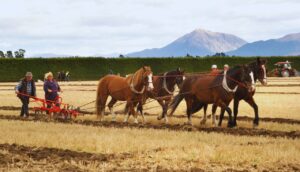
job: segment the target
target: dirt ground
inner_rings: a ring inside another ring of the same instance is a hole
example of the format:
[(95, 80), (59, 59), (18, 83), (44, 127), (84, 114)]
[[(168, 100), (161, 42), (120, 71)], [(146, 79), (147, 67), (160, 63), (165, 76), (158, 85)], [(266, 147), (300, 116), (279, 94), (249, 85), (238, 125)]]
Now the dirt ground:
[[(209, 118), (205, 126), (198, 124), (202, 117), (203, 110), (193, 115), (193, 126), (183, 125), (186, 121), (184, 100), (180, 105), (174, 116), (167, 125), (155, 118), (161, 113), (161, 109), (155, 101), (145, 105), (146, 123), (134, 124), (132, 117), (127, 125), (122, 122), (124, 117), (122, 113), (124, 105), (119, 106), (114, 109), (119, 112), (116, 122), (111, 122), (111, 115), (105, 116), (103, 122), (97, 121), (94, 113), (94, 103), (87, 105), (81, 109), (89, 114), (70, 121), (58, 120), (49, 120), (47, 116), (43, 115), (37, 117), (33, 115), (25, 119), (19, 117), (20, 102), (14, 94), (13, 88), (17, 83), (0, 83), (0, 164), (0, 170), (7, 171), (147, 171), (289, 171), (300, 171), (300, 141), (300, 118), (299, 114), (300, 88), (300, 78), (270, 78), (268, 86), (258, 85), (255, 96), (259, 109), (261, 119), (259, 128), (252, 129), (252, 122), (254, 115), (253, 108), (241, 101), (237, 128), (230, 129), (226, 127), (226, 117), (222, 127), (213, 127)], [(78, 82), (60, 83), (63, 90), (62, 96), (65, 102), (78, 106), (95, 100), (97, 81), (89, 81), (87, 82)], [(38, 97), (43, 97), (42, 83), (38, 83)], [(31, 103), (31, 107), (39, 105)], [(209, 106), (208, 111), (212, 110)]]

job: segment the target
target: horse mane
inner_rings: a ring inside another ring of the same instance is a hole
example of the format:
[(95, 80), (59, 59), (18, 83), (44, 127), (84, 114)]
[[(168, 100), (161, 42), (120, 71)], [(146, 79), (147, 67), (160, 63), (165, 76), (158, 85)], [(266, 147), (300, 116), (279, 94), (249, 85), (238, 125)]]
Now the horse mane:
[(131, 82), (133, 81), (131, 81), (134, 76), (135, 81), (132, 82), (136, 83), (140, 81), (136, 80), (142, 78), (139, 76), (143, 75), (144, 72), (144, 68), (142, 67), (139, 69), (134, 73), (129, 75), (126, 79), (126, 80), (128, 83), (129, 85)]

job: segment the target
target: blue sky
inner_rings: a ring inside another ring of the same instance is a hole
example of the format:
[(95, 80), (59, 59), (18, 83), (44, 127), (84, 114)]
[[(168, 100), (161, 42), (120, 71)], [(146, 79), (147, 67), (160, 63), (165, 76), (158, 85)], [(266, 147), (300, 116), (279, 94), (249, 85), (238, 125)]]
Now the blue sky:
[(0, 50), (15, 50), (19, 48), (23, 48), (27, 50), (26, 56), (38, 54), (47, 53), (87, 56), (90, 55), (105, 55), (113, 53), (123, 53), (123, 54), (148, 48), (161, 47), (169, 43), (179, 37), (198, 28), (215, 31), (234, 34), (250, 42), (254, 41), (280, 37), (286, 34), (300, 32), (300, 0), (249, 0), (245, 1), (241, 0), (168, 0), (25, 0), (0, 0), (1, 7), (0, 24)]

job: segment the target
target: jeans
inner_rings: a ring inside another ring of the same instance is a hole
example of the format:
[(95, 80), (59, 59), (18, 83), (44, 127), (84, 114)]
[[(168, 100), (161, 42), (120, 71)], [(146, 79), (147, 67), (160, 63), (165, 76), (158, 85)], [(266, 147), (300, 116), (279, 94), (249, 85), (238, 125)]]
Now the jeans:
[(29, 101), (29, 97), (20, 97), (20, 99), (22, 103), (22, 107), (21, 111), (20, 116), (29, 116), (29, 107), (28, 109)]

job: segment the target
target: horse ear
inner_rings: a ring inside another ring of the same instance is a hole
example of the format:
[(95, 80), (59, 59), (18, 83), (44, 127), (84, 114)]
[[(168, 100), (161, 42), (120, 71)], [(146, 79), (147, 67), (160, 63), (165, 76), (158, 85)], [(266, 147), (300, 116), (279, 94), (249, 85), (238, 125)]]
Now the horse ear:
[(146, 71), (146, 67), (144, 66), (143, 65), (143, 70)]
[(260, 57), (257, 57), (257, 64), (261, 65), (259, 64), (261, 64), (261, 60)]
[(244, 71), (248, 71), (249, 69), (249, 68), (247, 64), (243, 64), (242, 67)]
[(267, 64), (267, 59), (263, 59), (262, 62), (263, 60), (263, 64)]

